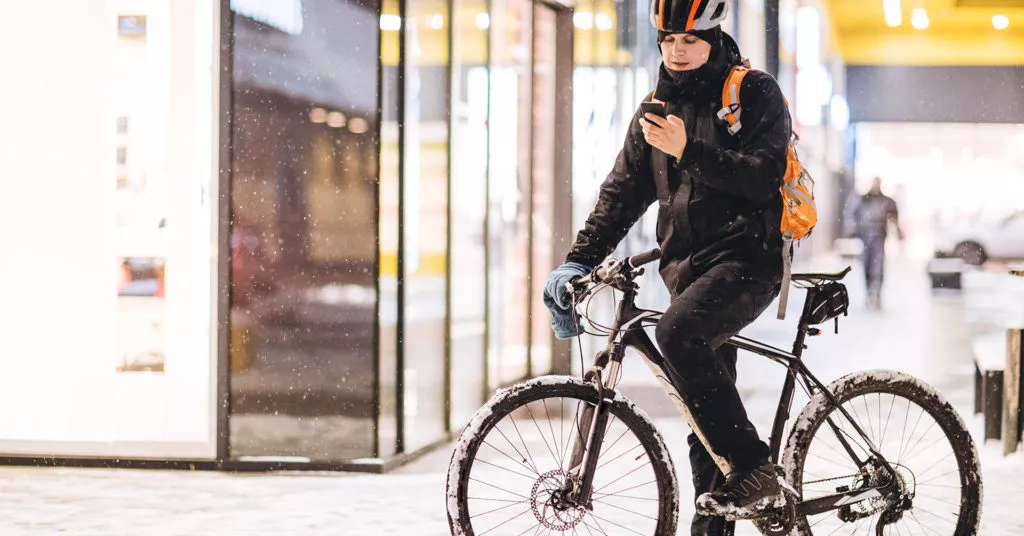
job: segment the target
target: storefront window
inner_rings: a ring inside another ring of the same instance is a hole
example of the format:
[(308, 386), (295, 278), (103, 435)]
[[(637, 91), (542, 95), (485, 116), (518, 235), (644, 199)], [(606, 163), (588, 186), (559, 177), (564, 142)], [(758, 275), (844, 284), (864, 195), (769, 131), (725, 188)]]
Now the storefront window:
[(377, 146), (378, 12), (374, 1), (286, 0), (272, 4), (234, 0), (234, 26), (232, 209), (231, 456), (238, 459), (283, 458), (341, 460), (373, 455), (376, 304), (376, 204)]
[(451, 315), (451, 424), (456, 429), (465, 424), (483, 401), (485, 395), (484, 370), (486, 348), (485, 333), (486, 293), (485, 217), (487, 205), (486, 193), (487, 175), (487, 103), (488, 87), (487, 64), (487, 3), (483, 0), (454, 0), (453, 37), (452, 47), (451, 130), (452, 153), (458, 157), (451, 160)]
[(404, 343), (404, 411), (405, 451), (413, 451), (441, 438), (445, 428), (446, 304), (446, 284), (448, 145), (448, 19), (447, 1), (425, 6), (423, 2), (408, 2), (405, 17), (405, 90), (402, 194), (403, 220), (404, 323), (402, 336)]
[(80, 1), (5, 3), (4, 18), (10, 21), (47, 21), (47, 32), (32, 24), (9, 24), (0, 41), (7, 53), (0, 64), (6, 83), (0, 110), (0, 160), (5, 168), (0, 210), (5, 260), (0, 267), (0, 302), (5, 318), (0, 344), (0, 405), (18, 410), (0, 412), (0, 451), (8, 454), (211, 459), (216, 456), (213, 304), (215, 284), (211, 254), (216, 238), (216, 109), (216, 6), (200, 1)]
[(528, 374), (527, 360), (530, 290), (527, 278), (529, 258), (530, 140), (530, 58), (532, 2), (527, 0), (492, 0), (491, 33), (490, 83), (489, 218), (489, 380), (492, 387), (517, 381)]

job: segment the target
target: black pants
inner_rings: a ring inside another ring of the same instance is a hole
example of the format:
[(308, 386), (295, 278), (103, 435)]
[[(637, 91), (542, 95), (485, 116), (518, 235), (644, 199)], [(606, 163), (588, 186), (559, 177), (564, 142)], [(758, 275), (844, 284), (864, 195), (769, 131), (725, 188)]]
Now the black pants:
[(885, 246), (886, 236), (864, 236), (861, 238), (863, 245), (862, 261), (864, 266), (867, 290), (870, 297), (877, 298), (880, 296), (881, 289), (884, 278)]
[[(734, 470), (749, 470), (769, 460), (769, 450), (748, 418), (736, 387), (736, 349), (722, 344), (730, 337), (757, 318), (771, 303), (778, 291), (778, 284), (756, 274), (751, 266), (740, 263), (722, 263), (696, 278), (675, 297), (656, 328), (656, 339), (666, 359), (666, 372), (689, 407), (694, 423), (706, 439), (713, 452), (727, 460)], [(696, 494), (714, 490), (725, 480), (711, 455), (696, 436), (689, 437), (691, 466)], [(694, 517), (691, 530), (692, 536), (719, 536), (732, 534), (733, 524), (718, 518)]]

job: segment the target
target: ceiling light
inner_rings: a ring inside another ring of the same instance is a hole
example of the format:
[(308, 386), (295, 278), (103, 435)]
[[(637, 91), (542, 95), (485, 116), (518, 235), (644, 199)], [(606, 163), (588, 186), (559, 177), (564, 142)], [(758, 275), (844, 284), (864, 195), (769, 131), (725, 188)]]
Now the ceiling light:
[(488, 13), (478, 13), (475, 20), (477, 28), (482, 30), (489, 29), (489, 17)]
[(996, 15), (992, 17), (992, 23), (995, 29), (999, 30), (1003, 30), (1007, 28), (1009, 24), (1009, 18), (1004, 15)]
[(321, 124), (326, 122), (327, 118), (327, 112), (324, 108), (317, 107), (310, 110), (309, 117), (311, 122), (317, 124)]
[(399, 15), (389, 14), (382, 14), (380, 17), (380, 29), (384, 31), (398, 31), (401, 27), (401, 18)]
[(912, 12), (911, 23), (914, 28), (920, 30), (924, 30), (929, 27), (930, 21), (927, 12), (924, 8), (915, 8)]
[(888, 26), (893, 27), (899, 27), (902, 23), (902, 19), (901, 0), (883, 0), (883, 8), (885, 20)]
[(361, 134), (367, 132), (369, 128), (368, 120), (361, 118), (357, 117), (349, 121), (348, 126), (350, 132), (357, 134)]
[(440, 14), (434, 14), (431, 18), (430, 23), (430, 27), (435, 30), (439, 30), (443, 28), (443, 16)]
[(573, 20), (574, 26), (579, 29), (583, 29), (588, 30), (593, 28), (594, 24), (594, 18), (593, 13), (582, 11), (574, 13)]
[(600, 30), (604, 31), (611, 30), (614, 25), (612, 20), (610, 16), (604, 13), (596, 14), (595, 21), (596, 27)]
[(341, 112), (335, 111), (331, 111), (327, 116), (327, 125), (334, 128), (339, 128), (345, 125), (346, 117)]

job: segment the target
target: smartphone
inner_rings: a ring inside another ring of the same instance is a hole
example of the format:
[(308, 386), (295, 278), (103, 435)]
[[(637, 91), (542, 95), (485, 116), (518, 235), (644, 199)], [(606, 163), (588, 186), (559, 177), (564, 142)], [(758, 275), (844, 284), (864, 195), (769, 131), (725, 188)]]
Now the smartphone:
[(657, 102), (642, 102), (640, 106), (643, 114), (650, 113), (662, 118), (666, 118), (666, 113), (665, 108), (663, 103)]

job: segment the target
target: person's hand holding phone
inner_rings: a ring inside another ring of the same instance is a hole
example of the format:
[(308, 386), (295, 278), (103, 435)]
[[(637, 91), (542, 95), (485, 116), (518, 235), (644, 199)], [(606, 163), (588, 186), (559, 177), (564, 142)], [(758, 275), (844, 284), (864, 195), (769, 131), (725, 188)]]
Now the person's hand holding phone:
[(688, 141), (685, 125), (681, 119), (673, 115), (665, 116), (664, 104), (655, 102), (643, 102), (640, 107), (643, 114), (640, 122), (646, 141), (654, 147), (669, 155), (674, 156), (677, 160), (681, 158)]

